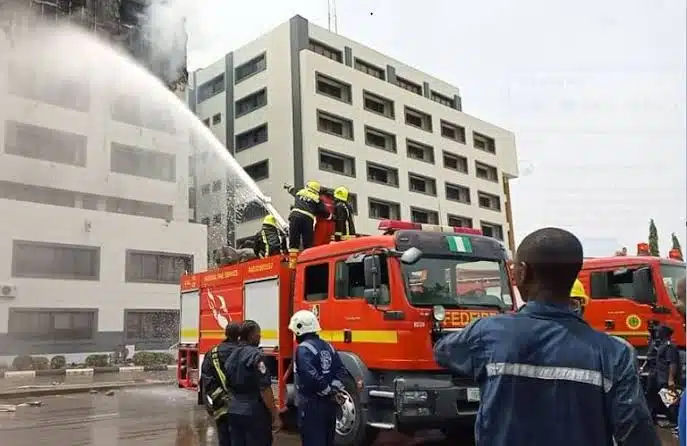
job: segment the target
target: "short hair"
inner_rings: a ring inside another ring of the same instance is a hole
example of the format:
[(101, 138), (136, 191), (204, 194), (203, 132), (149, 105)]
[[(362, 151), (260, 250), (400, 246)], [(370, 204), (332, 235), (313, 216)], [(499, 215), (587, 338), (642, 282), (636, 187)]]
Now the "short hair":
[(579, 239), (573, 234), (560, 228), (548, 227), (533, 232), (524, 238), (517, 249), (516, 260), (527, 264), (529, 271), (532, 275), (531, 280), (553, 291), (564, 291), (568, 293), (581, 269), (583, 261), (583, 249)]
[(241, 324), (234, 322), (229, 322), (225, 328), (225, 336), (227, 340), (232, 341), (236, 341), (239, 339), (241, 331)]
[(260, 326), (256, 321), (252, 320), (245, 320), (241, 325), (240, 333), (240, 337), (242, 340), (246, 340), (250, 334), (257, 330), (260, 330)]

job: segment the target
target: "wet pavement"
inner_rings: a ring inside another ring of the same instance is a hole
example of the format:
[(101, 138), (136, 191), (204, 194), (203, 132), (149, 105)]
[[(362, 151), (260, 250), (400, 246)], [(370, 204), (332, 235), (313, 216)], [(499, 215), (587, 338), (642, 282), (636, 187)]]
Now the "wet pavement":
[(13, 377), (0, 379), (0, 392), (13, 389), (29, 386), (60, 385), (63, 384), (75, 385), (80, 384), (84, 385), (95, 383), (109, 383), (121, 381), (135, 381), (158, 380), (162, 381), (175, 379), (175, 373), (172, 371), (163, 371), (161, 372), (130, 372), (108, 373), (100, 373), (91, 375), (57, 376), (53, 376), (31, 377), (27, 378), (21, 377)]
[[(15, 446), (34, 446), (38, 444), (85, 446), (126, 446), (141, 445), (208, 446), (217, 444), (214, 429), (203, 408), (196, 405), (196, 394), (171, 386), (119, 390), (110, 395), (104, 393), (55, 396), (39, 398), (42, 403), (41, 407), (18, 407), (14, 413), (0, 413), (0, 443)], [(392, 433), (387, 442), (378, 443), (398, 446), (443, 443), (438, 441), (428, 442), (395, 437)], [(277, 435), (276, 446), (295, 446), (300, 444), (296, 435), (288, 432), (282, 432)], [(677, 445), (668, 432), (664, 431), (664, 446)], [(2, 404), (16, 404), (35, 400), (30, 398), (26, 400), (17, 399), (1, 401)], [(450, 444), (454, 446), (468, 446), (474, 444), (467, 437), (464, 442)]]

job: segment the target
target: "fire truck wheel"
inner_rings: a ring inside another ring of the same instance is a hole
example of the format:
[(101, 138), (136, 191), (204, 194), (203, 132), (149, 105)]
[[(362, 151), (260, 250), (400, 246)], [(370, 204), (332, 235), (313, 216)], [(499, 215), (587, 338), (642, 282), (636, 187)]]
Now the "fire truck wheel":
[(365, 419), (360, 400), (359, 392), (352, 378), (347, 378), (344, 382), (345, 389), (344, 392), (345, 401), (342, 405), (337, 414), (336, 427), (336, 446), (362, 446), (370, 444), (374, 441), (375, 432), (368, 427)]

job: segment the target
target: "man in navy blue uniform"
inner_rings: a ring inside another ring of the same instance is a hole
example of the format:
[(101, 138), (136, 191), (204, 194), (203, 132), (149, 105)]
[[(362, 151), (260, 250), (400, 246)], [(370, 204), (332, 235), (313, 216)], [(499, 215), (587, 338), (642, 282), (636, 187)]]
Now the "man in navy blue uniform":
[(302, 310), (295, 313), (290, 320), (289, 328), (296, 336), (298, 344), (295, 354), (294, 372), (296, 379), (298, 415), (299, 427), (303, 446), (334, 446), (337, 407), (345, 402), (343, 382), (347, 373), (335, 349), (317, 334), (321, 329), (316, 315), (312, 311)]
[(573, 234), (559, 228), (543, 228), (527, 236), (518, 247), (514, 272), (517, 285), (526, 303), (519, 312), (478, 319), (460, 332), (450, 334), (435, 344), (434, 353), (437, 363), (454, 373), (473, 377), (479, 385), (482, 399), (475, 426), (475, 444), (489, 446), (611, 446), (615, 440), (621, 446), (661, 446), (648, 410), (637, 372), (633, 350), (625, 343), (593, 329), (571, 309), (570, 291), (582, 265), (583, 251), (580, 242)]
[(243, 342), (239, 347), (235, 349), (227, 360), (225, 366), (228, 381), (233, 397), (228, 411), (231, 433), (231, 446), (271, 446), (273, 442), (273, 431), (277, 431), (281, 426), (279, 413), (271, 386), (271, 377), (265, 363), (265, 358), (259, 347), (261, 335), (260, 326), (254, 321), (246, 320), (243, 324), (240, 337)]

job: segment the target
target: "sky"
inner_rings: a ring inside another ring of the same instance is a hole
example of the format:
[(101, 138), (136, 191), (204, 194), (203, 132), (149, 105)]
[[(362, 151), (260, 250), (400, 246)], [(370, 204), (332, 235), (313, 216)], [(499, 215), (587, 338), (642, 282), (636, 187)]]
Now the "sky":
[[(633, 253), (638, 242), (647, 240), (649, 219), (656, 220), (662, 254), (668, 251), (672, 231), (685, 243), (687, 205), (686, 176), (686, 7), (682, 0), (579, 0), (575, 2), (556, 0), (536, 1), (494, 0), (478, 2), (442, 0), (411, 1), (407, 0), (337, 0), (338, 33), (460, 87), (464, 112), (515, 132), (521, 175), (511, 183), (516, 241), (540, 227), (555, 226), (573, 231), (586, 245), (625, 246)], [(205, 0), (195, 3), (188, 21), (190, 71), (207, 65), (298, 14), (319, 25), (327, 27), (327, 0), (252, 0), (248, 2)]]

